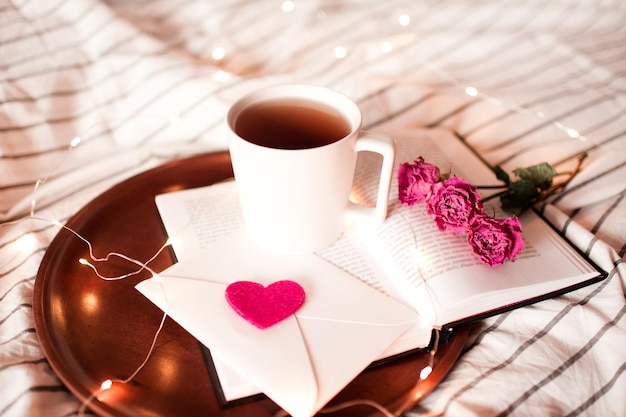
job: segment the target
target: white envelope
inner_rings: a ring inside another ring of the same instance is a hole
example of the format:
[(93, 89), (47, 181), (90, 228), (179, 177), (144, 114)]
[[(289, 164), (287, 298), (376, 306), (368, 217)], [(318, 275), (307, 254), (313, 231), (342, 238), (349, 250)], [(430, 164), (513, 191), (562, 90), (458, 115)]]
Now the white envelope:
[[(139, 283), (136, 288), (201, 342), (224, 363), (243, 376), (291, 415), (295, 417), (307, 417), (313, 415), (374, 360), (390, 345), (419, 319), (417, 313), (315, 255), (279, 255), (260, 248), (249, 240), (245, 232), (240, 231), (217, 242), (191, 259), (176, 264), (160, 273), (158, 278), (152, 278)], [(239, 316), (228, 304), (225, 298), (225, 288), (231, 282), (243, 280), (254, 281), (266, 285), (284, 279), (295, 281), (305, 289), (306, 301), (295, 314), (267, 329), (260, 330)]]

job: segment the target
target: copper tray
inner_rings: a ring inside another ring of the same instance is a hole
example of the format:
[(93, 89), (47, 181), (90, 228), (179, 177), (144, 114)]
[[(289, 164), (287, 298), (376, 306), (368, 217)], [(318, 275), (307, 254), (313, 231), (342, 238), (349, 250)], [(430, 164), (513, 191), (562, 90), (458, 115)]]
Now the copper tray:
[[(105, 379), (124, 379), (131, 375), (144, 360), (162, 316), (162, 312), (134, 289), (135, 284), (151, 276), (146, 271), (121, 281), (105, 281), (97, 277), (91, 269), (79, 263), (80, 258), (88, 259), (88, 246), (69, 231), (61, 229), (44, 256), (35, 282), (33, 306), (36, 330), (44, 352), (57, 375), (74, 395), (85, 402)], [(218, 401), (200, 343), (168, 317), (154, 349), (145, 367), (128, 384), (119, 384), (89, 402), (89, 408), (100, 416), (131, 416), (148, 415), (171, 416), (272, 416), (280, 409), (267, 398), (224, 406)], [(67, 226), (93, 243), (95, 256), (103, 256), (110, 252), (117, 252), (145, 262), (156, 253), (166, 239), (154, 201), (156, 195), (171, 191), (207, 185), (233, 176), (228, 152), (222, 152), (191, 157), (170, 162), (120, 183), (93, 200), (68, 221)], [(365, 371), (340, 393), (332, 403), (358, 398), (376, 401), (398, 414), (432, 390), (444, 377), (455, 362), (467, 338), (467, 329), (456, 330), (436, 354), (434, 371), (427, 380), (416, 385), (420, 370), (428, 363), (429, 353), (418, 351)], [(118, 257), (98, 266), (103, 274), (117, 276), (133, 270), (136, 266)], [(174, 263), (173, 254), (165, 250), (150, 265), (157, 273)], [(373, 409), (357, 406), (332, 414), (337, 416), (364, 415), (371, 413)]]

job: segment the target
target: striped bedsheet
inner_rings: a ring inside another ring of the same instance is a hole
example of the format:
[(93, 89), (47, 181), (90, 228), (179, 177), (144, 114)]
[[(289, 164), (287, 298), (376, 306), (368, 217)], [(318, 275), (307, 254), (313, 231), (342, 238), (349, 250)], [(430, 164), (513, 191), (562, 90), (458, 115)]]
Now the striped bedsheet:
[(580, 154), (587, 152), (581, 173), (541, 210), (550, 221), (608, 273), (607, 280), (562, 296), (475, 323), (465, 350), (450, 374), (409, 416), (622, 416), (626, 414), (626, 266), (626, 9), (622, 0), (419, 0), (291, 0), (185, 0), (0, 0), (0, 325), (0, 416), (76, 416), (80, 404), (55, 376), (41, 350), (34, 327), (32, 304), (33, 287), (39, 264), (59, 227), (51, 222), (24, 218), (32, 216), (64, 222), (85, 204), (116, 183), (174, 158), (227, 148), (222, 124), (227, 107), (241, 94), (264, 85), (286, 82), (307, 82), (331, 87), (353, 98), (364, 112), (364, 128), (393, 135), (395, 131), (434, 127), (450, 129), (470, 143), (489, 164), (511, 169), (548, 160), (562, 172), (573, 168)]

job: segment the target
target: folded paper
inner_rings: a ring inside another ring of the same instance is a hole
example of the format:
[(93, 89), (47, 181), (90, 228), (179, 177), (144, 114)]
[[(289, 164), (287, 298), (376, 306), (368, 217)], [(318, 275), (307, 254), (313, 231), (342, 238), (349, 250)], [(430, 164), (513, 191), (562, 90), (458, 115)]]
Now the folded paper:
[[(136, 288), (210, 349), (212, 354), (241, 375), (294, 417), (309, 417), (321, 408), (419, 319), (417, 313), (315, 255), (278, 255), (256, 246), (242, 230), (217, 242), (194, 257), (174, 265), (153, 278), (141, 282)], [(305, 290), (307, 300), (297, 311), (271, 327), (262, 330), (248, 323), (230, 307), (224, 295), (228, 285), (236, 281), (253, 281), (266, 286), (287, 276)]]

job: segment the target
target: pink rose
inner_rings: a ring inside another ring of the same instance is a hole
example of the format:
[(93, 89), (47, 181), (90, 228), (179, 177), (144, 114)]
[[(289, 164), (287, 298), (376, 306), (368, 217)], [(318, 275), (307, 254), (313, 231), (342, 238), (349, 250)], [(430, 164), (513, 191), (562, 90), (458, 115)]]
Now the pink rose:
[(433, 217), (440, 231), (448, 229), (458, 235), (462, 235), (469, 230), (471, 224), (478, 217), (483, 215), (483, 207), (478, 194), (476, 188), (463, 179), (457, 177), (453, 177), (449, 179), (432, 185), (431, 194), (426, 202), (426, 206), (427, 212)]
[(412, 207), (416, 202), (424, 202), (430, 193), (432, 185), (438, 182), (440, 177), (440, 172), (437, 166), (424, 162), (424, 158), (420, 157), (415, 160), (414, 164), (403, 163), (399, 166), (398, 175), (399, 199), (401, 203)]
[(504, 219), (498, 219), (487, 216), (483, 216), (475, 220), (467, 236), (467, 239), (475, 254), (478, 255), (482, 262), (491, 266), (504, 263), (508, 259), (512, 261), (517, 256), (524, 246), (522, 235), (522, 227), (517, 217), (512, 217)]

